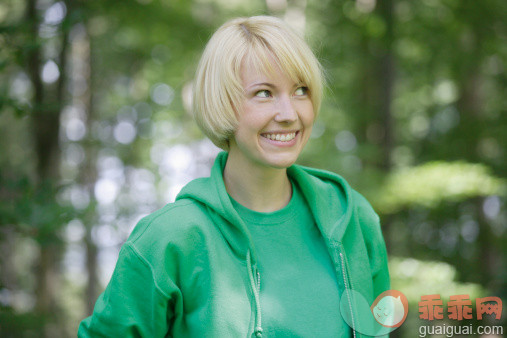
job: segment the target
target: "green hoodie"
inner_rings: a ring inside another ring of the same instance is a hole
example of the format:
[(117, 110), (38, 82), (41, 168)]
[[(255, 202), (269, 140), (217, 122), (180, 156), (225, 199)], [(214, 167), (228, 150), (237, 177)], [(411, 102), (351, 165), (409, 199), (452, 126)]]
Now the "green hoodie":
[[(227, 152), (218, 155), (209, 177), (194, 180), (184, 187), (174, 202), (142, 219), (122, 248), (111, 280), (103, 294), (98, 298), (93, 314), (80, 323), (78, 337), (188, 337), (241, 337), (262, 336), (261, 307), (258, 284), (261, 277), (256, 270), (256, 254), (248, 229), (233, 207), (225, 187), (222, 174), (227, 160)], [(324, 238), (342, 289), (355, 291), (362, 295), (370, 305), (381, 292), (389, 289), (389, 281), (386, 252), (378, 217), (364, 197), (350, 188), (344, 178), (330, 172), (293, 165), (287, 169), (288, 175), (298, 183)], [(354, 322), (355, 300), (347, 299)], [(340, 201), (347, 201), (344, 207)]]

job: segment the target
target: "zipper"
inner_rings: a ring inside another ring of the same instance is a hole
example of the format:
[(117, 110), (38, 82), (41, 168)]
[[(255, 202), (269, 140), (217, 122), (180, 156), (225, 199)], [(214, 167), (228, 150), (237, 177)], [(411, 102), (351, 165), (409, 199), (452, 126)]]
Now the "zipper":
[[(260, 291), (261, 279), (260, 274), (256, 267), (252, 266), (250, 249), (248, 250), (246, 259), (247, 261), (247, 267), (251, 288), (254, 296), (255, 306), (255, 323), (253, 335), (257, 338), (262, 338), (263, 333), (262, 324), (262, 317), (260, 299)], [(348, 280), (347, 271), (347, 263), (341, 248), (341, 243), (340, 245), (339, 254), (341, 263), (343, 280), (346, 294), (351, 315), (353, 337), (356, 338), (356, 333), (354, 315), (351, 298), (347, 290), (353, 290), (352, 282)]]
[[(250, 283), (254, 295), (255, 305), (255, 321), (254, 334), (256, 338), (261, 338), (263, 330), (262, 329), (261, 304), (260, 306), (260, 274), (255, 267), (252, 267), (251, 260), (251, 254), (249, 249), (247, 255), (247, 266)], [(254, 278), (254, 268), (255, 270), (255, 274), (256, 278)]]
[(356, 333), (354, 315), (352, 305), (351, 298), (348, 292), (347, 291), (348, 289), (352, 290), (352, 288), (349, 288), (347, 275), (346, 272), (346, 262), (341, 249), (339, 253), (341, 262), (342, 270), (342, 275), (344, 283), (345, 291), (344, 293), (346, 294), (349, 306), (351, 317), (353, 333), (353, 337), (355, 338), (356, 337)]

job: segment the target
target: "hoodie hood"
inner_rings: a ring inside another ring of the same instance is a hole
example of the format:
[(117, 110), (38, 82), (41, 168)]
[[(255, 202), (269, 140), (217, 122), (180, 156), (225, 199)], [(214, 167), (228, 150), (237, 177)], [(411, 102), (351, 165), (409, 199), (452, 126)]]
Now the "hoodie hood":
[(228, 243), (234, 253), (243, 260), (246, 260), (248, 250), (253, 250), (252, 240), (249, 232), (244, 222), (237, 213), (232, 204), (229, 196), (226, 190), (223, 178), (223, 171), (229, 154), (225, 152), (220, 152), (216, 158), (209, 177), (196, 179), (187, 184), (176, 197), (176, 201), (183, 199), (191, 199), (203, 204), (207, 207), (210, 212), (210, 216)]
[[(351, 189), (345, 180), (338, 175), (328, 172), (297, 165), (293, 165), (287, 169), (287, 175), (302, 188), (303, 193), (317, 224), (325, 239), (333, 238), (334, 241), (340, 241), (352, 216), (353, 206), (351, 202)], [(234, 208), (225, 187), (223, 173), (228, 156), (228, 152), (220, 152), (216, 158), (209, 177), (196, 179), (185, 186), (177, 196), (175, 200), (190, 199), (205, 205), (210, 212), (211, 217), (235, 254), (242, 259), (246, 259), (249, 249), (254, 261), (256, 256), (250, 234), (247, 227)]]

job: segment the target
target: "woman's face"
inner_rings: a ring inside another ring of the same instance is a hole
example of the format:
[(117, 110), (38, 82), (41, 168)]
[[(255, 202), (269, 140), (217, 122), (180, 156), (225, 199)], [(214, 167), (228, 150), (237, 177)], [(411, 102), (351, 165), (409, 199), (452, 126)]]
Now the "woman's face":
[(272, 60), (271, 65), (274, 71), (270, 74), (263, 74), (256, 71), (257, 68), (247, 62), (243, 62), (241, 72), (241, 78), (245, 96), (242, 102), (242, 109), (238, 114), (238, 125), (233, 138), (230, 142), (229, 159), (242, 161), (248, 165), (276, 168), (287, 168), (295, 162), (310, 136), (314, 118), (313, 106), (306, 85), (301, 83), (296, 83), (280, 70)]

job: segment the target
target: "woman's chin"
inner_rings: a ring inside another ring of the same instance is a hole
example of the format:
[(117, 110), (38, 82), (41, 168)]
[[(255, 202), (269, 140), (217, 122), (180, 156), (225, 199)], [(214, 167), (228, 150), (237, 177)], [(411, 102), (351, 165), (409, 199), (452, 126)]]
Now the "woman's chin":
[(289, 167), (295, 163), (298, 157), (297, 155), (293, 154), (271, 154), (265, 158), (263, 162), (268, 166), (271, 167), (279, 169), (285, 169)]

